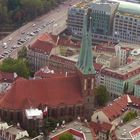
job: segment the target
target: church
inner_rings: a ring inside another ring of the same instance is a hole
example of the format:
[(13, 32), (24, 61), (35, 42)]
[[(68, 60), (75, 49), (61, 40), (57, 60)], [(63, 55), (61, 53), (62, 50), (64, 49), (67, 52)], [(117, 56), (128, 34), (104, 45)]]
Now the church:
[(32, 120), (28, 120), (25, 114), (25, 110), (31, 108), (37, 108), (43, 111), (46, 107), (48, 108), (47, 113), (47, 117), (57, 118), (62, 119), (66, 118), (71, 119), (77, 118), (79, 116), (89, 119), (93, 113), (94, 107), (94, 98), (96, 82), (95, 79), (96, 72), (93, 65), (92, 42), (90, 29), (91, 25), (90, 19), (86, 14), (83, 21), (84, 26), (83, 29), (83, 36), (81, 44), (81, 48), (79, 58), (77, 64), (75, 66), (77, 70), (75, 74), (70, 76), (66, 75), (62, 76), (62, 75), (54, 77), (43, 79), (34, 79), (30, 80), (21, 78), (18, 78), (9, 90), (1, 96), (0, 101), (0, 115), (1, 119), (8, 122), (11, 121), (16, 123), (19, 122), (23, 128), (35, 127), (35, 123), (38, 123), (36, 119)]

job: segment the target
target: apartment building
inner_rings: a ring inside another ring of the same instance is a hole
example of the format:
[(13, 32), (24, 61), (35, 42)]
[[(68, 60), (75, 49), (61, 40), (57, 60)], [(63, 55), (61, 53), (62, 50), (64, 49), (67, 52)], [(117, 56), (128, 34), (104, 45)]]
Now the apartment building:
[(132, 63), (119, 68), (114, 69), (104, 68), (101, 70), (100, 76), (100, 80), (99, 84), (102, 85), (106, 86), (107, 90), (108, 90), (112, 97), (113, 98), (117, 97), (123, 94), (124, 92), (124, 87), (127, 82), (128, 87), (127, 90), (127, 92), (132, 92), (134, 88), (134, 83), (139, 80), (140, 80), (140, 62), (138, 61), (136, 61)]

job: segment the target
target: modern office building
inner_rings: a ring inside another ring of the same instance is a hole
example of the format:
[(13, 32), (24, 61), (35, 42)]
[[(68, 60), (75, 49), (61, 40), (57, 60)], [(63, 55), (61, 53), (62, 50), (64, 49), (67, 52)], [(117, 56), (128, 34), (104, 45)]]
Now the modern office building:
[(88, 15), (89, 13), (92, 18), (92, 29), (91, 27), (92, 32), (92, 36), (95, 41), (96, 39), (96, 43), (100, 42), (101, 41), (105, 42), (109, 41), (116, 42), (121, 41), (125, 42), (138, 43), (140, 42), (140, 5), (138, 4), (123, 1), (113, 0), (108, 1), (102, 0), (98, 1), (90, 0), (85, 0), (87, 1), (83, 1), (80, 3), (71, 7), (68, 12), (67, 27), (71, 30), (73, 35), (79, 37), (81, 37), (82, 33), (82, 26), (83, 16), (86, 12)]
[(131, 42), (135, 43), (136, 42), (140, 42), (140, 5), (138, 4), (137, 4), (126, 2), (121, 1), (120, 3), (117, 11), (114, 18), (113, 33), (113, 38), (121, 41), (128, 42), (128, 41)]

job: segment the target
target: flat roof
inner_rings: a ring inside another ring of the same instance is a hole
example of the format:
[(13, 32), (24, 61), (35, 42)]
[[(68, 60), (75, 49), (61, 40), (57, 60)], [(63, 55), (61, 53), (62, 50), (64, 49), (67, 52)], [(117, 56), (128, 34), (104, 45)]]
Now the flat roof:
[(94, 0), (85, 0), (87, 1), (83, 1), (75, 5), (74, 6), (74, 7), (79, 8), (84, 8), (85, 9), (89, 7), (89, 3), (93, 1), (96, 1)]
[(91, 130), (89, 130), (91, 129), (85, 126), (83, 125), (85, 124), (77, 121), (74, 121), (74, 122), (67, 124), (65, 124), (65, 128), (61, 129), (63, 128), (57, 129), (57, 131), (53, 133), (50, 133), (50, 137), (53, 137), (58, 134), (61, 133), (61, 132), (66, 130), (70, 128), (77, 129), (75, 130), (82, 131), (84, 133), (87, 140), (94, 140), (92, 134)]
[(134, 61), (133, 63), (129, 64), (126, 65), (119, 68), (113, 69), (106, 68), (107, 71), (114, 72), (120, 75), (123, 75), (128, 74), (128, 73), (133, 71), (139, 68), (140, 68), (140, 61)]
[(113, 1), (118, 2), (119, 3), (118, 10), (119, 12), (132, 14), (135, 15), (139, 15), (140, 17), (140, 4), (130, 2), (126, 1), (114, 0), (110, 0)]
[(132, 132), (137, 128), (140, 126), (140, 116), (137, 117), (137, 118), (133, 120), (128, 123), (126, 123), (126, 124), (122, 126), (118, 126), (115, 132), (116, 135), (118, 139), (132, 139), (133, 138), (131, 132)]

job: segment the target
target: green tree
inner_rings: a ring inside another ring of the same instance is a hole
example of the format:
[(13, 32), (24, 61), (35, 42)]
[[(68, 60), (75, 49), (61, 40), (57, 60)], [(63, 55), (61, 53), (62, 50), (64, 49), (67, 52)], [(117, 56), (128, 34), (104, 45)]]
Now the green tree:
[(8, 21), (8, 13), (7, 6), (4, 4), (0, 3), (0, 24), (7, 23)]
[(18, 58), (25, 59), (26, 59), (27, 55), (27, 48), (24, 46), (18, 53)]
[(66, 133), (62, 134), (59, 138), (59, 140), (74, 140), (73, 135), (69, 133)]
[(125, 123), (132, 120), (132, 119), (136, 118), (137, 114), (137, 112), (135, 111), (130, 111), (126, 114), (125, 115), (123, 119), (124, 124)]
[(10, 58), (5, 59), (1, 65), (0, 66), (0, 70), (6, 72), (16, 72), (18, 75), (19, 76), (26, 78), (30, 77), (29, 76), (29, 69), (27, 65), (27, 62), (21, 59), (13, 59), (9, 57)]
[(125, 94), (128, 90), (128, 82), (125, 82), (123, 91)]
[(109, 100), (109, 94), (105, 86), (101, 85), (98, 87), (97, 86), (95, 98), (97, 103), (97, 105), (102, 106), (106, 104)]
[(27, 17), (30, 19), (32, 19), (36, 17), (38, 16), (36, 15), (39, 15), (43, 9), (43, 4), (41, 0), (21, 0), (21, 5), (25, 12)]

